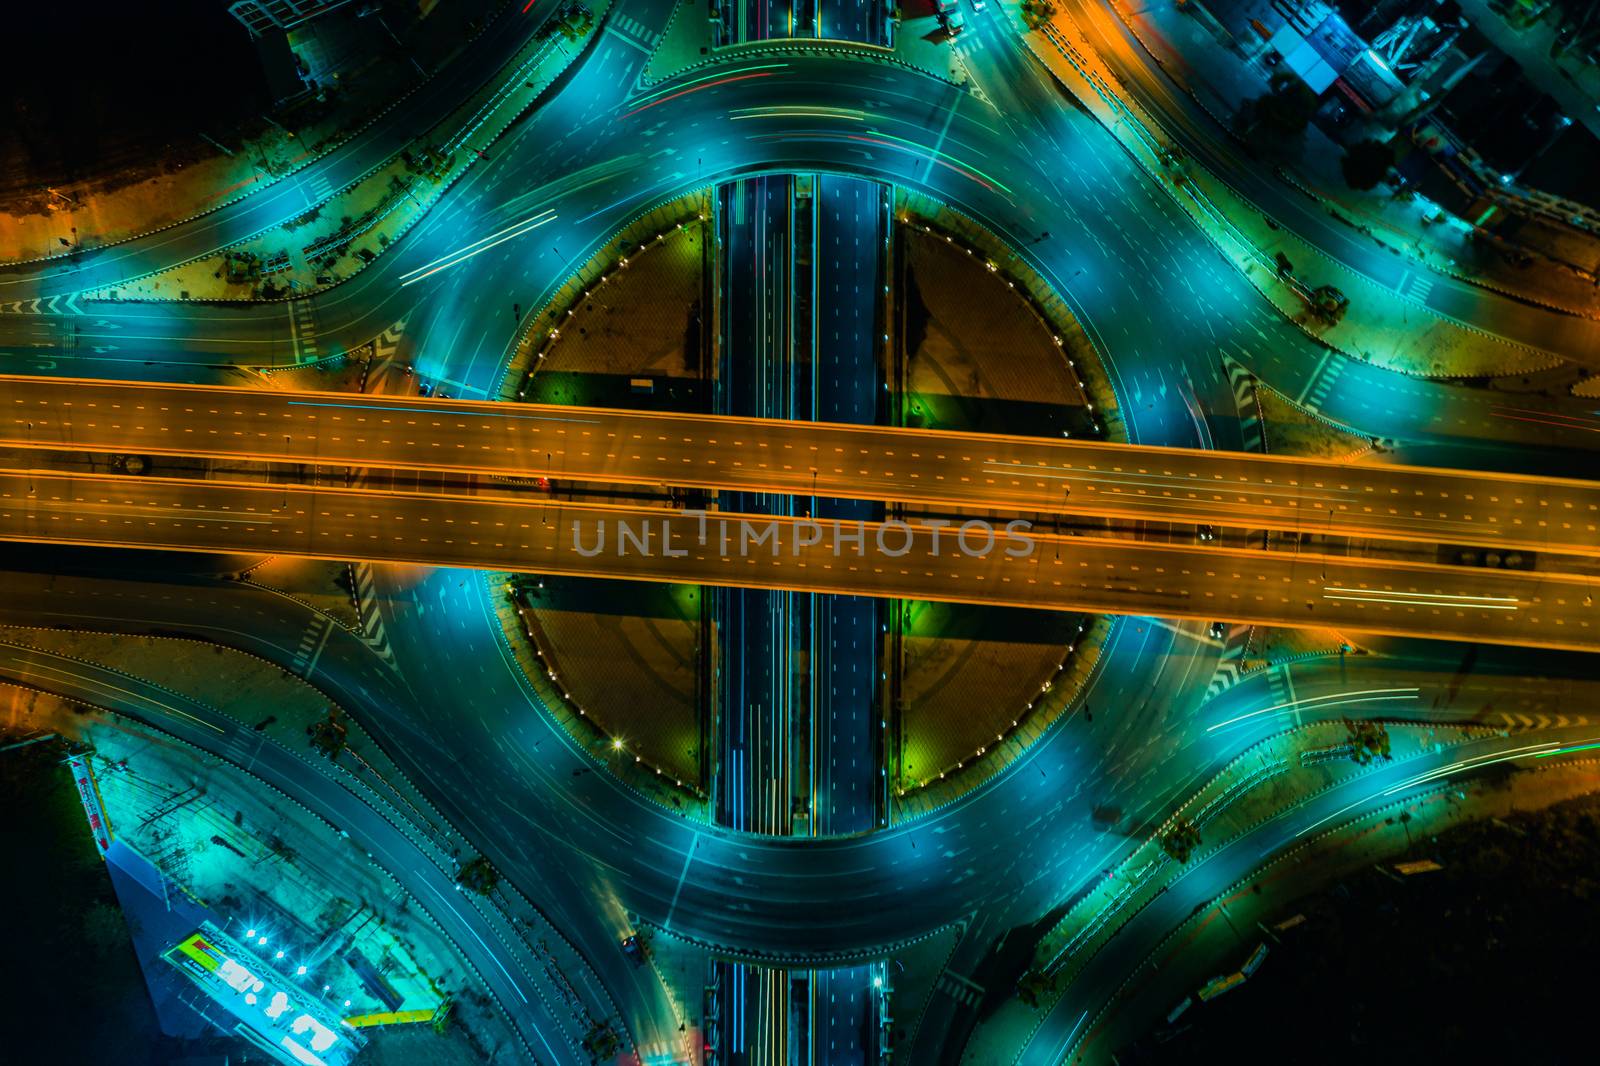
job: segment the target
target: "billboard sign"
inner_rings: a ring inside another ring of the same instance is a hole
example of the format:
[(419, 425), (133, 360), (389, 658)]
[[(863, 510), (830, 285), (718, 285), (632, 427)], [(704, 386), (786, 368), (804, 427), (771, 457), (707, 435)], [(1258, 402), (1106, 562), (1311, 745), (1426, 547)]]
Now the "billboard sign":
[(162, 954), (164, 958), (239, 1022), (232, 1030), (288, 1066), (344, 1066), (360, 1048), (363, 1039), (266, 962), (207, 922), (201, 928)]

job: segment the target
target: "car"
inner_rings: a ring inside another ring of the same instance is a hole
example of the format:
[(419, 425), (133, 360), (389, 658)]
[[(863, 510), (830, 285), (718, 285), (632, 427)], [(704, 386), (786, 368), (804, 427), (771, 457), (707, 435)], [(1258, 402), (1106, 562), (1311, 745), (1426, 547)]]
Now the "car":
[(1224, 622), (1217, 621), (1210, 624), (1208, 632), (1213, 639), (1223, 639), (1226, 634), (1226, 626)]
[(1215, 540), (1217, 535), (1217, 531), (1215, 526), (1207, 524), (1200, 524), (1196, 526), (1197, 532), (1197, 537), (1200, 541), (1205, 542)]
[(647, 958), (646, 949), (637, 934), (629, 934), (621, 940), (620, 945), (623, 952), (635, 966), (640, 967), (646, 966)]
[(959, 9), (953, 9), (944, 16), (944, 20), (946, 32), (949, 37), (955, 37), (963, 31), (965, 26), (965, 16)]
[(986, 0), (971, 0), (971, 7), (974, 12), (980, 12), (984, 10), (986, 6)]
[(938, 15), (943, 16), (956, 9), (957, 5), (957, 0), (936, 0), (936, 10)]
[(419, 383), (418, 388), (418, 396), (427, 397), (432, 394), (433, 388), (431, 383), (424, 381)]

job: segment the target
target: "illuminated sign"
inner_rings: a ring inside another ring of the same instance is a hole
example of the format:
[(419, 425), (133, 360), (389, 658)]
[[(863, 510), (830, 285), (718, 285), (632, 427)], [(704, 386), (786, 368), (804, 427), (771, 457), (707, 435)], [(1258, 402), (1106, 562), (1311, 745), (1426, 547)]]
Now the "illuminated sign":
[(83, 755), (72, 755), (68, 760), (82, 804), (86, 812), (97, 848), (103, 859), (110, 845), (111, 837), (109, 822), (104, 811), (88, 758)]
[(318, 1004), (239, 943), (208, 923), (162, 955), (239, 1021), (235, 1031), (284, 1063), (302, 1066), (343, 1066), (360, 1049), (362, 1038), (322, 1010)]

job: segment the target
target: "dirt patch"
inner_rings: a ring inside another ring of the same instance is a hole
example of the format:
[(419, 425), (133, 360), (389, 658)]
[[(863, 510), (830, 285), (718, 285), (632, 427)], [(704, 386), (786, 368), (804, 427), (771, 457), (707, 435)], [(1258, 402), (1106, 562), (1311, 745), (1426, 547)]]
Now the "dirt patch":
[[(642, 409), (693, 410), (703, 407), (702, 390), (705, 335), (708, 222), (701, 219), (703, 203), (692, 198), (652, 213), (636, 228), (644, 232), (626, 234), (579, 271), (572, 286), (538, 313), (513, 364), (525, 368), (518, 398), (533, 402), (612, 406)], [(681, 220), (667, 225), (665, 217)]]
[(1270, 387), (1259, 383), (1256, 390), (1266, 428), (1267, 449), (1268, 453), (1322, 459), (1354, 459), (1372, 453), (1371, 440), (1343, 429), (1313, 414)]
[(905, 250), (903, 334), (906, 357), (905, 417), (907, 426), (1053, 436), (1068, 432), (1089, 433), (1089, 400), (1061, 348), (998, 272), (988, 271), (985, 259), (962, 245), (914, 227), (900, 227)]
[(676, 778), (696, 782), (700, 780), (699, 643), (701, 594), (699, 587), (590, 581), (547, 577), (517, 582), (545, 658), (554, 668), (571, 703), (582, 708), (594, 727)]

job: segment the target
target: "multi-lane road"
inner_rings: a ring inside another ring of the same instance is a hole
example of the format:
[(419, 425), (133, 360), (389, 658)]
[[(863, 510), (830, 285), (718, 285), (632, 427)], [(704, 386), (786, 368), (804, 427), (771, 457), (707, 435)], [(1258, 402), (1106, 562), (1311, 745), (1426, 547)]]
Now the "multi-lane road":
[(555, 501), (169, 479), (30, 472), (0, 472), (0, 539), (121, 547), (286, 554), (335, 560), (353, 557), (424, 564), (855, 595), (1296, 626), (1310, 624), (1381, 633), (1588, 651), (1600, 649), (1600, 619), (1592, 577), (1516, 570), (1487, 570), (1286, 551), (1262, 552), (1206, 544), (1181, 545), (1044, 534), (1018, 525), (845, 522)]
[(887, 501), (1017, 513), (1061, 512), (1126, 519), (1184, 522), (1588, 555), (1600, 554), (1600, 482), (1507, 474), (1487, 482), (1479, 471), (1345, 463), (1246, 453), (739, 417), (621, 411), (612, 409), (362, 396), (0, 376), (0, 445), (38, 449), (175, 455), (487, 474)]

